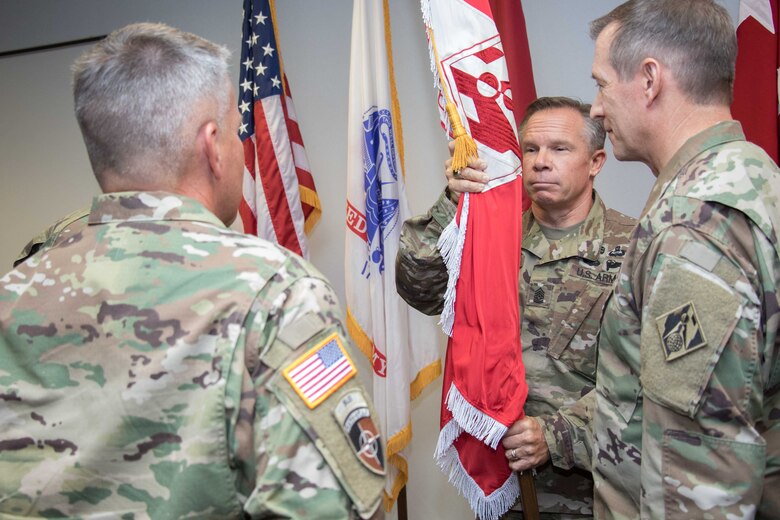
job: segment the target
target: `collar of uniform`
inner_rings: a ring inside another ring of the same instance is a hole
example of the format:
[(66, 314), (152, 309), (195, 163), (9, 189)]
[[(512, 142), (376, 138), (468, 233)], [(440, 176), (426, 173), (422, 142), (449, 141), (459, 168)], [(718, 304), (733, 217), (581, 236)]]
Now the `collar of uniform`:
[(572, 257), (579, 257), (589, 260), (597, 260), (599, 256), (604, 228), (605, 207), (598, 194), (594, 189), (593, 194), (593, 204), (588, 215), (579, 228), (578, 232), (567, 235), (559, 240), (553, 245), (547, 240), (538, 223), (530, 210), (524, 215), (523, 224), (523, 237), (522, 248), (530, 252), (540, 259), (540, 263)]
[(725, 121), (708, 128), (688, 139), (680, 148), (660, 173), (654, 184), (640, 218), (644, 217), (684, 166), (705, 151), (721, 144), (745, 139), (740, 123), (736, 121)]
[(94, 198), (89, 217), (89, 225), (121, 221), (169, 221), (176, 220), (199, 221), (223, 227), (225, 226), (217, 217), (196, 200), (180, 195), (164, 192), (116, 192), (99, 195)]

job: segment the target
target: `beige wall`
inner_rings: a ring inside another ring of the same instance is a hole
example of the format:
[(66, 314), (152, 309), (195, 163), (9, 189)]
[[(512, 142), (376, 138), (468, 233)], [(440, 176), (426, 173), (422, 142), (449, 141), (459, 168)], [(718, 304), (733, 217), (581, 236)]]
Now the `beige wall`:
[[(84, 48), (73, 48), (0, 59), (0, 267), (3, 272), (26, 240), (60, 216), (86, 204), (97, 191), (71, 108), (69, 66)], [(352, 1), (346, 0), (285, 0), (277, 3), (281, 47), (308, 155), (324, 208), (323, 218), (311, 237), (311, 260), (331, 279), (342, 300), (344, 292), (343, 252), (346, 169), (346, 112)], [(43, 0), (0, 0), (0, 51), (102, 34), (134, 21), (162, 21), (229, 46), (235, 55), (233, 74), (237, 79), (241, 12), (241, 1), (185, 0), (73, 0), (56, 2)], [(443, 188), (442, 165), (447, 155), (446, 143), (438, 124), (426, 45), (417, 0), (391, 0), (396, 70), (406, 144), (407, 188), (413, 213), (424, 212)], [(524, 5), (538, 95), (567, 95), (590, 101), (595, 90), (589, 73), (593, 47), (586, 33), (588, 21), (620, 3), (614, 0), (525, 0)], [(454, 492), (431, 460), (438, 429), (438, 408), (441, 386), (440, 380), (425, 391), (413, 408), (414, 437), (410, 451), (409, 517), (413, 519), (472, 519), (467, 503)], [(596, 185), (608, 205), (637, 216), (654, 179), (645, 167), (635, 164), (619, 164), (611, 156)], [(735, 16), (737, 0), (723, 1)]]

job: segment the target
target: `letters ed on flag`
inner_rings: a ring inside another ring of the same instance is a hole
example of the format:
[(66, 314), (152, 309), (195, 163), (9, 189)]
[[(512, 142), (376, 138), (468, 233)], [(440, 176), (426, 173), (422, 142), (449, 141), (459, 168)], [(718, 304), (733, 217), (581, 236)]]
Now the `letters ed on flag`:
[(405, 194), (400, 116), (394, 108), (399, 106), (394, 94), (391, 50), (386, 46), (385, 13), (389, 12), (388, 0), (354, 0), (350, 74), (345, 272), (349, 331), (356, 343), (372, 363), (374, 404), (381, 419), (382, 435), (387, 441), (387, 479), (385, 493), (385, 507), (389, 511), (408, 478), (408, 464), (403, 451), (412, 438), (410, 401), (441, 373), (435, 322), (408, 306), (396, 293), (394, 263), (398, 248), (402, 222), (411, 216)]
[(245, 162), (242, 204), (239, 210), (245, 232), (274, 242), (304, 257), (309, 257), (306, 237), (320, 217), (321, 207), (305, 151), (288, 83), (284, 72), (275, 29), (274, 3), (268, 0), (244, 0), (244, 18), (243, 22), (239, 87), (239, 108), (242, 118), (239, 134), (244, 145)]

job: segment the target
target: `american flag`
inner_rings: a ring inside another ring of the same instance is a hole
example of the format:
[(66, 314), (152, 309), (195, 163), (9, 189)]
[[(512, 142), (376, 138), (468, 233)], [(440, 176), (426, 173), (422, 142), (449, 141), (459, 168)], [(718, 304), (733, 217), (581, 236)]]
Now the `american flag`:
[(273, 241), (302, 256), (308, 257), (306, 235), (318, 220), (321, 212), (320, 203), (309, 167), (288, 84), (284, 75), (275, 27), (274, 4), (268, 0), (245, 0), (238, 101), (242, 122), (239, 132), (244, 145), (245, 161), (243, 190), (244, 198), (239, 209), (245, 232)]
[(323, 401), (356, 373), (356, 368), (341, 346), (338, 337), (334, 334), (302, 356), (283, 371), (285, 377), (310, 408), (314, 408)]

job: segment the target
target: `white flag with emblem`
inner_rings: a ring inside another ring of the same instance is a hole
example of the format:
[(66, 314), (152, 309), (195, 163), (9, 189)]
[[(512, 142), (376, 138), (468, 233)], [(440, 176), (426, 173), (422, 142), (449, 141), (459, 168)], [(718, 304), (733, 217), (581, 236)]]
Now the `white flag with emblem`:
[(408, 467), (403, 450), (411, 440), (410, 401), (441, 373), (435, 321), (408, 306), (396, 293), (394, 265), (403, 221), (411, 216), (405, 197), (401, 127), (392, 74), (392, 55), (389, 30), (389, 14), (387, 0), (354, 0), (351, 55), (349, 105), (347, 206), (346, 211), (346, 293), (349, 331), (355, 341), (373, 364), (373, 397), (382, 425), (382, 434), (387, 443), (388, 476), (385, 493), (385, 505), (389, 512), (407, 479)]

